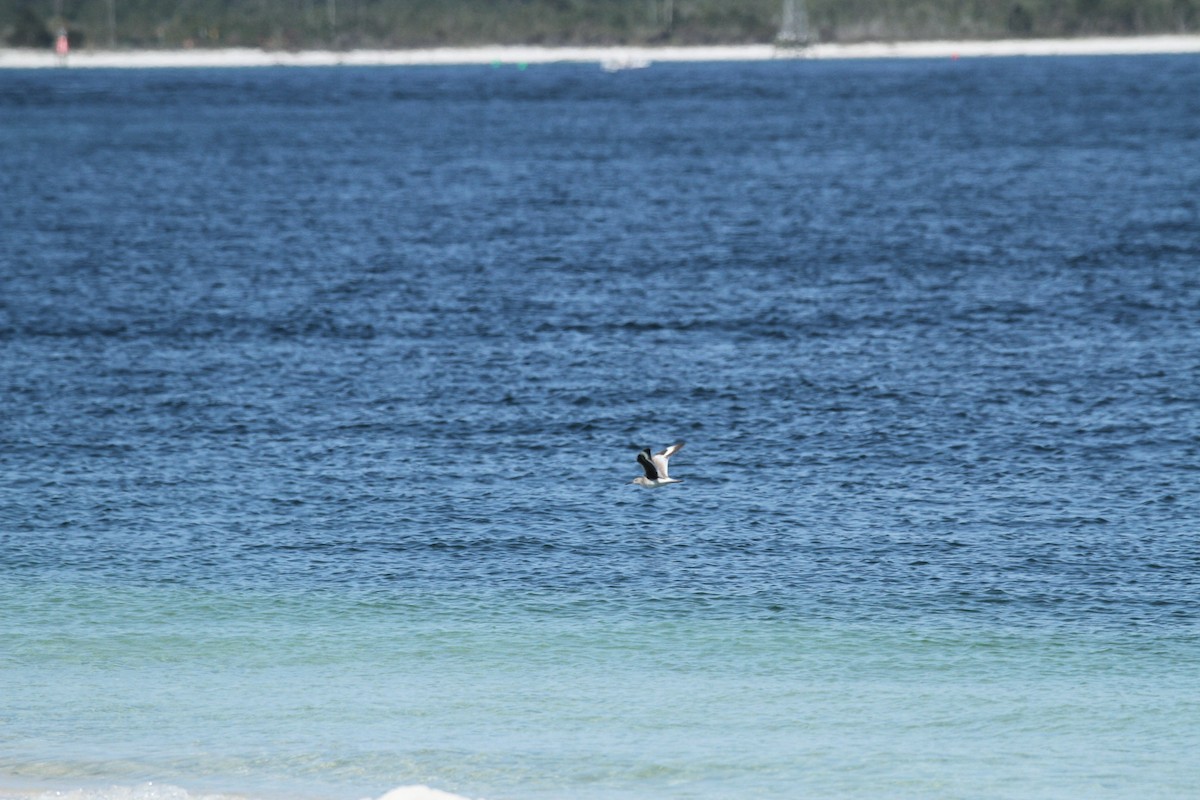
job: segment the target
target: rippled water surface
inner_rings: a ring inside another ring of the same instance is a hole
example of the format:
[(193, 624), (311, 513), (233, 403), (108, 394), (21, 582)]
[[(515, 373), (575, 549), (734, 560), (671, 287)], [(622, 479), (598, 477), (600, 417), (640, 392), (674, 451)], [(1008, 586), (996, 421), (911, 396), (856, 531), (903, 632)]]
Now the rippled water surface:
[[(208, 791), (351, 800), (413, 782), (484, 798), (1187, 797), (1200, 782), (1200, 494), (1200, 58), (1106, 58), (665, 65), (609, 75), (591, 67), (6, 72), (0, 83), (0, 620), (0, 791), (87, 788), (102, 797), (159, 796), (145, 782), (174, 784), (188, 798)], [(671, 471), (686, 482), (650, 492), (631, 485), (637, 449), (680, 441)]]

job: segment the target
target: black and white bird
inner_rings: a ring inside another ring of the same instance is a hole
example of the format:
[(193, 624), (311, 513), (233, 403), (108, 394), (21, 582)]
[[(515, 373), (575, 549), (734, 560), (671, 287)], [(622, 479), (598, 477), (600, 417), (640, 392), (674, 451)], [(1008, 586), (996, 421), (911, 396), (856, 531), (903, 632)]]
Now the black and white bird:
[(630, 482), (646, 488), (656, 488), (669, 484), (682, 482), (681, 479), (671, 478), (668, 473), (668, 459), (676, 452), (684, 446), (685, 442), (679, 442), (652, 456), (649, 448), (643, 449), (637, 456), (638, 461), (645, 471), (645, 475), (635, 478)]

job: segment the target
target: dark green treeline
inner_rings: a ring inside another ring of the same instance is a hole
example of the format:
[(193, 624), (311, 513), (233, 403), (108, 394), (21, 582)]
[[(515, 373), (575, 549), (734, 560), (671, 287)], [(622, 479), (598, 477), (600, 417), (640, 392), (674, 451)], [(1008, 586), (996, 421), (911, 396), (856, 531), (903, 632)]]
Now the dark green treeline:
[[(12, 46), (49, 46), (52, 32), (67, 28), (75, 44), (98, 47), (230, 47), (301, 48), (410, 47), (493, 44), (593, 45), (612, 44), (691, 44), (771, 42), (780, 33), (784, 0), (0, 0), (0, 40)], [(804, 0), (795, 0), (806, 12), (813, 41), (849, 42), (873, 40), (1119, 35), (1189, 32), (1200, 28), (1200, 0)]]

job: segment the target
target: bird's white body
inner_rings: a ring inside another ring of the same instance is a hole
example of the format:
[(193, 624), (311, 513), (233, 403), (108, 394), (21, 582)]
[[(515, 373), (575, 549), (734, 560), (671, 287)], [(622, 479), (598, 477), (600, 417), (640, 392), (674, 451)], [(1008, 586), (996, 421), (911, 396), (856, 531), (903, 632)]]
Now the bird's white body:
[(638, 455), (638, 461), (645, 471), (645, 475), (635, 478), (630, 482), (646, 488), (657, 488), (665, 485), (682, 482), (681, 479), (671, 478), (668, 473), (668, 459), (683, 446), (685, 442), (679, 442), (654, 455), (650, 454), (649, 448), (642, 450)]
[(657, 488), (669, 484), (682, 482), (682, 479), (667, 478), (663, 479), (656, 479), (652, 480), (643, 476), (639, 476), (630, 482), (646, 488)]

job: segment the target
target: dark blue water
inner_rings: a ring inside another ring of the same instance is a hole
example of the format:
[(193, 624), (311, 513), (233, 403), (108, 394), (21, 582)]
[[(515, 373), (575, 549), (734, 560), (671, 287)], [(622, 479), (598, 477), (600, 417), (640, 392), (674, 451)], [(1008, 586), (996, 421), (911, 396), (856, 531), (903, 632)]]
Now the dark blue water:
[[(34, 642), (54, 626), (15, 599), (30, 587), (352, 598), (354, 603), (428, 606), (479, 625), (724, 620), (734, 627), (896, 625), (963, 630), (1101, 631), (1118, 641), (1196, 643), (1200, 605), (1200, 58), (1168, 57), (665, 65), (609, 75), (594, 67), (5, 72), (0, 84), (0, 582)], [(637, 449), (687, 441), (671, 468), (685, 483), (649, 492), (632, 485)], [(288, 624), (330, 623), (305, 607)], [(21, 669), (39, 663), (38, 644), (26, 644)]]
[[(4, 568), (12, 575), (196, 583), (505, 584), (549, 592), (598, 591), (634, 602), (663, 590), (696, 601), (811, 610), (816, 600), (879, 613), (959, 612), (1195, 624), (1200, 423), (1200, 65), (1194, 57), (669, 66), (608, 77), (585, 65), (514, 71), (482, 69), (12, 73), (2, 77), (3, 283), (0, 304)], [(634, 452), (688, 439), (676, 465), (689, 484), (653, 495), (617, 486), (637, 473)]]

